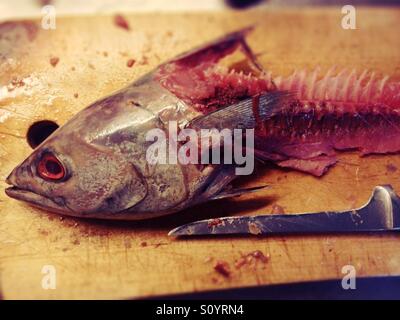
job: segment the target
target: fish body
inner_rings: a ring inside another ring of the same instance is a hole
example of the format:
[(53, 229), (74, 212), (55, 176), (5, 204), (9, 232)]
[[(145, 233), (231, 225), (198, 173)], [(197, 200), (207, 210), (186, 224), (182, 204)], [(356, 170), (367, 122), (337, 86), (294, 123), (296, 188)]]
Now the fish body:
[[(358, 78), (353, 73), (346, 78), (343, 74), (336, 77), (329, 74), (319, 80), (316, 74), (296, 73), (288, 78), (274, 78), (263, 70), (245, 41), (249, 28), (227, 35), (215, 41), (170, 60), (125, 88), (85, 108), (45, 140), (27, 159), (14, 169), (6, 181), (13, 186), (5, 190), (8, 195), (48, 210), (72, 216), (113, 219), (143, 219), (172, 213), (206, 201), (237, 195), (247, 191), (228, 191), (227, 186), (235, 177), (236, 164), (186, 164), (176, 163), (150, 164), (146, 155), (151, 142), (146, 139), (147, 132), (156, 129), (169, 134), (169, 122), (176, 121), (179, 131), (185, 128), (204, 129), (244, 128), (255, 130), (255, 144), (252, 150), (259, 159), (272, 161), (283, 167), (290, 167), (316, 175), (321, 175), (336, 162), (336, 150), (355, 148), (365, 153), (373, 152), (380, 153), (400, 151), (399, 116), (399, 85), (386, 81), (375, 82), (364, 75)], [(221, 66), (219, 60), (239, 50), (247, 57), (252, 71), (247, 73)], [(389, 114), (394, 127), (387, 126)], [(389, 142), (384, 139), (386, 134), (391, 136)]]
[[(200, 53), (199, 59), (209, 63), (214, 62), (239, 45), (247, 31), (242, 31), (223, 38), (217, 42), (168, 62), (121, 90), (92, 104), (77, 114), (63, 126), (56, 131), (34, 150), (32, 154), (9, 175), (7, 182), (13, 186), (5, 191), (10, 196), (30, 203), (48, 210), (74, 216), (113, 219), (141, 219), (168, 214), (211, 199), (225, 197), (229, 194), (222, 193), (227, 184), (235, 178), (234, 165), (214, 164), (205, 165), (172, 163), (150, 164), (146, 156), (146, 151), (152, 142), (146, 140), (146, 133), (157, 128), (168, 135), (170, 121), (176, 121), (179, 130), (190, 124), (192, 120), (205, 115), (203, 111), (185, 102), (162, 85), (165, 71), (172, 64), (179, 63)], [(225, 122), (224, 126), (234, 126), (239, 119), (235, 116), (231, 121)], [(218, 116), (218, 123), (224, 123), (228, 112)], [(242, 100), (239, 98), (227, 101), (225, 107)], [(240, 121), (248, 121), (251, 115)], [(248, 114), (251, 107), (246, 105)]]

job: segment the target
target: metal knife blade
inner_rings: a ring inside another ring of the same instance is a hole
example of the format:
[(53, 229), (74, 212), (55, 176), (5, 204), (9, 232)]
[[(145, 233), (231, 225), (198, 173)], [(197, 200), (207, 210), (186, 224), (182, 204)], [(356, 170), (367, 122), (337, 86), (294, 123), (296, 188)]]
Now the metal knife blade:
[(389, 231), (400, 230), (400, 199), (396, 194), (390, 185), (383, 185), (374, 187), (372, 195), (368, 202), (362, 207), (348, 211), (341, 211), (295, 214), (273, 215), (245, 216), (227, 217), (197, 221), (175, 228), (169, 232), (169, 236), (183, 236), (231, 234), (249, 234), (256, 235), (289, 234), (320, 233), (360, 232), (379, 231)]

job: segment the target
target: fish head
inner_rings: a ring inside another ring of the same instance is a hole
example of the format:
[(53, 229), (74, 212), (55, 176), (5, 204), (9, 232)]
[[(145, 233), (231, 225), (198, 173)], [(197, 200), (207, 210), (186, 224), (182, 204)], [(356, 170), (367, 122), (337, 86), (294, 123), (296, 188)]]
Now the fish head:
[(72, 121), (56, 131), (32, 152), (30, 156), (13, 170), (6, 180), (12, 187), (6, 189), (7, 195), (18, 200), (22, 200), (46, 210), (68, 215), (84, 217), (98, 217), (100, 213), (105, 215), (118, 213), (138, 203), (146, 196), (147, 186), (139, 171), (129, 162), (125, 158), (108, 147), (88, 142), (80, 131), (76, 122)]

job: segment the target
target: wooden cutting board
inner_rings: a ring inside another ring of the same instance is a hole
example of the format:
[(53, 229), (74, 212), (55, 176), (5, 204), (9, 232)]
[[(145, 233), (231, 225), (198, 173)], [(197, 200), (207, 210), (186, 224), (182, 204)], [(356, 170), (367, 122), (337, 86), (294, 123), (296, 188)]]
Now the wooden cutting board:
[[(343, 265), (354, 265), (359, 276), (400, 274), (400, 235), (391, 234), (204, 238), (181, 240), (169, 238), (166, 233), (173, 227), (196, 219), (229, 215), (270, 213), (274, 205), (281, 205), (286, 212), (298, 212), (355, 208), (367, 201), (374, 185), (390, 183), (400, 192), (400, 155), (359, 157), (348, 152), (341, 156), (341, 161), (321, 179), (300, 173), (271, 166), (259, 167), (255, 175), (241, 180), (244, 185), (272, 184), (272, 188), (250, 196), (210, 203), (166, 218), (143, 222), (103, 222), (64, 218), (29, 206), (0, 194), (0, 273), (1, 295), (5, 298), (126, 298), (234, 287), (334, 278), (341, 279)], [(295, 68), (312, 68), (319, 66), (325, 71), (332, 65), (361, 69), (368, 68), (400, 78), (400, 38), (398, 34), (400, 10), (357, 8), (357, 30), (342, 30), (340, 8), (285, 10), (190, 14), (126, 14), (131, 31), (115, 26), (112, 16), (58, 18), (56, 30), (44, 30), (31, 21), (0, 24), (0, 188), (6, 188), (4, 180), (8, 173), (31, 152), (24, 135), (32, 122), (48, 118), (62, 125), (75, 113), (90, 103), (126, 85), (164, 60), (222, 34), (252, 24), (257, 26), (249, 41), (265, 67), (275, 74), (289, 74)], [(43, 265), (53, 265), (56, 271), (56, 290), (42, 289)], [(244, 263), (242, 257), (256, 250), (270, 256), (268, 263), (254, 258)], [(227, 278), (213, 269), (218, 260), (224, 260), (231, 270)], [(51, 57), (60, 59), (54, 67), (50, 62)], [(126, 66), (129, 59), (136, 60), (132, 67)]]

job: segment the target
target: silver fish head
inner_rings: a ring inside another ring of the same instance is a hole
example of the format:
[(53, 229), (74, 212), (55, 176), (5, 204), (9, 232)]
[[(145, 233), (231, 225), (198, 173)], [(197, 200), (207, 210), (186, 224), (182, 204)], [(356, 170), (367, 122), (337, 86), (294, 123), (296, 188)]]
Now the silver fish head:
[[(140, 173), (121, 153), (117, 152), (110, 145), (95, 143), (101, 132), (93, 130), (93, 126), (104, 121), (109, 121), (104, 116), (105, 103), (101, 103), (91, 108), (84, 110), (62, 127), (56, 131), (32, 152), (30, 156), (13, 170), (6, 180), (12, 187), (6, 189), (7, 196), (25, 201), (44, 209), (68, 215), (89, 217), (104, 213), (116, 213), (135, 205), (144, 198), (147, 192), (147, 186)], [(116, 118), (120, 115), (116, 111), (112, 117)], [(106, 125), (103, 130), (108, 130)], [(91, 135), (96, 132), (95, 136)]]

